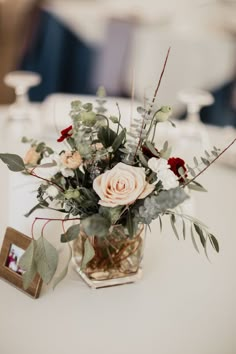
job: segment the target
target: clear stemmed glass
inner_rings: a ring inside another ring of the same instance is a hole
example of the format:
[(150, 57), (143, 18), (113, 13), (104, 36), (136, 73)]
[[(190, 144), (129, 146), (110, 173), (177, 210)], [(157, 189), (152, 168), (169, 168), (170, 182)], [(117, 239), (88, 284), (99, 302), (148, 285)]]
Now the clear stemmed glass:
[(9, 108), (8, 115), (8, 119), (13, 120), (30, 120), (31, 116), (30, 111), (30, 104), (28, 96), (28, 92), (31, 87), (36, 86), (41, 82), (41, 78), (39, 74), (31, 72), (21, 71), (14, 71), (7, 74), (4, 79), (5, 84), (9, 86), (14, 88), (16, 96), (16, 100)]
[(178, 97), (180, 101), (184, 103), (187, 107), (187, 113), (186, 120), (181, 122), (181, 129), (179, 138), (179, 144), (182, 152), (186, 155), (200, 155), (205, 150), (209, 150), (209, 138), (206, 127), (200, 120), (200, 111), (202, 107), (207, 106), (213, 104), (214, 100), (213, 96), (208, 92), (203, 90), (197, 89), (184, 89), (179, 92)]
[(6, 114), (6, 118), (3, 124), (3, 130), (8, 132), (2, 136), (2, 140), (3, 140), (6, 146), (10, 148), (11, 144), (11, 139), (8, 139), (9, 135), (15, 142), (19, 142), (19, 148), (21, 148), (20, 140), (23, 136), (30, 137), (34, 135), (40, 134), (40, 128), (41, 130), (39, 115), (40, 117), (40, 112), (39, 105), (32, 105), (29, 100), (28, 95), (29, 88), (37, 85), (41, 82), (41, 78), (38, 74), (30, 72), (22, 71), (15, 71), (7, 74), (4, 79), (5, 84), (15, 89), (16, 98), (15, 102), (11, 105), (9, 107)]

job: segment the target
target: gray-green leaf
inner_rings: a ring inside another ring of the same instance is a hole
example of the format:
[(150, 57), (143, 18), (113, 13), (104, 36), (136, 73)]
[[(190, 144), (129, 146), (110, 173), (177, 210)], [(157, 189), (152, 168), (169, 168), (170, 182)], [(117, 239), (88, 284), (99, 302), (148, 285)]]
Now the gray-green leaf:
[(98, 214), (91, 215), (93, 216), (88, 217), (81, 222), (84, 232), (89, 236), (93, 236), (104, 237), (108, 234), (111, 224), (109, 220)]
[(22, 277), (23, 279), (23, 287), (25, 290), (29, 287), (32, 282), (34, 278), (37, 273), (37, 268), (34, 257), (36, 248), (36, 241), (34, 240), (32, 240), (29, 246), (24, 253), (20, 259), (19, 264), (19, 265), (25, 272)]
[(14, 172), (20, 172), (24, 170), (25, 170), (25, 166), (22, 158), (19, 156), (15, 154), (10, 154), (6, 153), (4, 154), (0, 154), (0, 159), (8, 166), (9, 170), (13, 171)]
[(89, 240), (89, 238), (87, 238), (84, 244), (84, 253), (82, 262), (81, 267), (83, 269), (85, 268), (89, 261), (90, 261), (94, 258), (95, 254), (95, 253), (94, 249)]
[(70, 226), (66, 232), (66, 233), (61, 235), (61, 242), (64, 243), (69, 242), (76, 239), (77, 238), (78, 238), (80, 231), (80, 224), (78, 224)]
[(36, 240), (37, 245), (35, 253), (35, 261), (37, 265), (37, 268), (38, 272), (42, 278), (45, 283), (49, 283), (54, 275), (56, 271), (58, 263), (58, 255), (57, 251), (54, 246), (49, 243), (42, 235), (37, 241)]

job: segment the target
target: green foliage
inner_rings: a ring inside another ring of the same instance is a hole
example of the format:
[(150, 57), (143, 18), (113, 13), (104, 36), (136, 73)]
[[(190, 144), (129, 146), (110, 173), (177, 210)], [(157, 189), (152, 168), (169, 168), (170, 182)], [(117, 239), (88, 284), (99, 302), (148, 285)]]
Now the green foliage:
[(89, 262), (94, 258), (95, 254), (94, 248), (89, 240), (89, 238), (88, 237), (85, 241), (84, 246), (84, 253), (81, 265), (81, 269), (84, 269)]
[(170, 216), (171, 225), (175, 235), (178, 240), (179, 240), (179, 237), (177, 229), (175, 225), (176, 221), (175, 216), (176, 215), (172, 214)]
[(106, 237), (109, 231), (109, 229), (111, 225), (110, 221), (106, 218), (99, 214), (95, 214), (91, 216), (86, 218), (81, 221), (81, 225), (85, 233), (89, 236)]
[(37, 245), (35, 240), (32, 240), (29, 246), (20, 259), (19, 264), (20, 267), (24, 270), (26, 270), (22, 277), (23, 279), (23, 288), (26, 290), (31, 284), (34, 278), (37, 273), (37, 265), (35, 261), (35, 250)]
[(186, 236), (186, 228), (185, 221), (187, 221), (190, 226), (190, 233), (193, 245), (196, 251), (199, 253), (199, 249), (197, 243), (195, 239), (195, 235), (198, 236), (200, 243), (202, 246), (204, 250), (207, 257), (208, 259), (207, 250), (207, 240), (209, 240), (212, 247), (216, 252), (219, 252), (219, 245), (217, 240), (215, 236), (210, 233), (209, 232), (206, 226), (201, 222), (195, 218), (191, 216), (183, 214), (178, 214), (173, 211), (167, 211), (167, 214), (169, 214), (171, 223), (174, 233), (179, 240), (179, 235), (178, 231), (176, 227), (176, 217), (182, 219), (182, 223), (183, 227), (182, 228), (183, 237), (185, 240)]
[(9, 170), (13, 171), (14, 172), (21, 172), (25, 170), (25, 166), (22, 158), (19, 156), (15, 154), (4, 153), (6, 154), (1, 153), (0, 155), (0, 159), (8, 166)]
[(61, 235), (61, 242), (64, 243), (69, 242), (78, 238), (80, 231), (80, 224), (78, 224), (70, 226), (66, 232), (66, 233)]
[(115, 152), (119, 149), (123, 142), (126, 136), (126, 129), (124, 129), (119, 133), (121, 134), (117, 135), (112, 145), (113, 151), (114, 152)]
[(167, 141), (166, 140), (161, 151), (160, 152), (160, 157), (165, 159), (169, 159), (169, 156), (170, 158), (172, 148), (170, 147), (169, 146)]
[(41, 236), (38, 240), (32, 240), (29, 246), (26, 250), (23, 255), (20, 259), (19, 264), (22, 269), (26, 271), (23, 275), (23, 282), (24, 290), (28, 288), (33, 280), (36, 274), (39, 273), (45, 283), (49, 283), (54, 275), (56, 271), (58, 262), (58, 256), (57, 251), (45, 238)]
[(122, 209), (125, 207), (121, 206), (113, 207), (114, 208), (101, 206), (99, 208), (99, 214), (100, 214), (104, 217), (109, 220), (110, 224), (114, 224), (118, 221), (122, 211)]
[(169, 209), (173, 209), (180, 204), (186, 200), (188, 196), (182, 188), (179, 187), (165, 191), (161, 191), (157, 196), (153, 195), (145, 199), (143, 205), (139, 207), (138, 213), (136, 215), (139, 221), (140, 222), (146, 224), (150, 224), (152, 220), (156, 219), (160, 214), (165, 213)]
[(35, 257), (35, 261), (37, 266), (37, 270), (44, 282), (48, 284), (50, 282), (56, 271), (58, 263), (58, 254), (56, 249), (42, 236), (36, 241)]
[(108, 127), (100, 127), (98, 133), (98, 138), (105, 148), (112, 146), (112, 145), (115, 140), (117, 136), (115, 132), (111, 129)]

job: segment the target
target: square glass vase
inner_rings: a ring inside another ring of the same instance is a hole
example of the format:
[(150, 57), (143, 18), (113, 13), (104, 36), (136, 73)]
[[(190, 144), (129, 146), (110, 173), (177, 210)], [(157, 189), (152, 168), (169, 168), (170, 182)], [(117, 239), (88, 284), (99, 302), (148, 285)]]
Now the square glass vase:
[[(135, 282), (142, 277), (142, 263), (145, 237), (144, 226), (140, 225), (135, 235), (131, 238), (126, 234), (125, 230), (122, 226), (118, 225), (113, 227), (110, 233), (104, 238), (95, 236), (91, 237), (80, 231), (79, 237), (73, 241), (73, 256), (72, 260), (76, 271), (86, 283), (90, 287), (95, 289), (131, 283)], [(89, 241), (94, 250), (94, 256), (86, 265), (84, 261), (87, 257), (85, 244), (86, 240)]]

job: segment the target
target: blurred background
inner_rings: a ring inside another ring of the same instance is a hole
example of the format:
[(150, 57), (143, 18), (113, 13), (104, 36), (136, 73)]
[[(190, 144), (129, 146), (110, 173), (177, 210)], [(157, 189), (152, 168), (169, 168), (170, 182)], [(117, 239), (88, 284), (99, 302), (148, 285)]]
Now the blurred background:
[(178, 95), (181, 90), (196, 88), (211, 92), (215, 103), (201, 109), (201, 118), (204, 122), (220, 126), (236, 126), (236, 0), (169, 0), (164, 2), (157, 0), (0, 0), (0, 105), (11, 104), (15, 99), (14, 89), (3, 83), (6, 74), (15, 70), (32, 71), (40, 74), (42, 79), (41, 84), (30, 90), (30, 101), (41, 102), (52, 93), (94, 94), (99, 85), (104, 85), (109, 95), (121, 97), (130, 97), (133, 77), (135, 82), (135, 99), (142, 101), (146, 89), (157, 83), (168, 47), (172, 48), (162, 86), (158, 98), (161, 103), (173, 106), (176, 118), (184, 115), (183, 101), (179, 100)]

